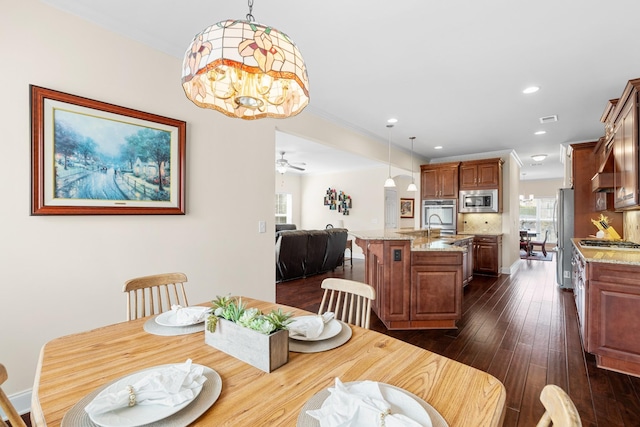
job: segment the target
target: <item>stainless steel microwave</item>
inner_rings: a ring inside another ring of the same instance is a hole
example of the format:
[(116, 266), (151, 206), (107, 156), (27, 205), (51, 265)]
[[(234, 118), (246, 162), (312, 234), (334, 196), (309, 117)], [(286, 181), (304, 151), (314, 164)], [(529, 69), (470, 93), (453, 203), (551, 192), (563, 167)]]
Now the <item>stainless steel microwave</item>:
[(495, 213), (499, 212), (498, 201), (498, 192), (497, 188), (492, 190), (463, 190), (459, 192), (459, 212), (464, 213)]

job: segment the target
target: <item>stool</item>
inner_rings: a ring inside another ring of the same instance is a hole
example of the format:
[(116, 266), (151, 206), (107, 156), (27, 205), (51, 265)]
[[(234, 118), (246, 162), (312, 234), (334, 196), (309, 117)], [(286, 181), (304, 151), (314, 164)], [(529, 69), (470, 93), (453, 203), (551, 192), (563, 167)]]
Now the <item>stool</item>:
[(346, 242), (345, 252), (348, 248), (349, 252), (349, 257), (347, 258), (346, 255), (343, 259), (343, 269), (344, 269), (346, 261), (347, 260), (351, 261), (350, 262), (351, 267), (353, 266), (352, 259), (352, 240), (350, 239), (349, 238)]

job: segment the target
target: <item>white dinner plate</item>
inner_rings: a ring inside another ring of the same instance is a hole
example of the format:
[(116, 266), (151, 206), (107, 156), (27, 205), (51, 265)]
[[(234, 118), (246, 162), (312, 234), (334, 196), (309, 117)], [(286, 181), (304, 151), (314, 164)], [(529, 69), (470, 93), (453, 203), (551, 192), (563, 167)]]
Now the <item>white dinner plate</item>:
[[(292, 339), (303, 341), (319, 341), (331, 338), (339, 334), (342, 329), (342, 325), (336, 319), (332, 319), (324, 325), (323, 331), (318, 337), (314, 338), (308, 338), (302, 335), (288, 336)], [(310, 318), (317, 317), (317, 315), (312, 315), (308, 316), (299, 316), (294, 318), (294, 320), (299, 319)]]
[[(89, 415), (90, 419), (96, 424), (103, 427), (135, 427), (140, 426), (158, 421), (168, 417), (180, 411), (192, 402), (200, 393), (203, 387), (202, 385), (193, 389), (195, 394), (194, 398), (176, 406), (156, 405), (137, 405), (130, 407), (123, 408), (96, 415)], [(129, 385), (134, 383), (142, 379), (152, 371), (160, 369), (172, 365), (161, 365), (138, 372), (120, 379), (103, 390), (95, 397), (98, 398), (105, 394), (112, 393), (125, 389)], [(212, 371), (209, 367), (203, 366), (205, 372)], [(192, 364), (193, 367), (201, 365)]]
[(193, 325), (205, 322), (206, 314), (200, 321), (183, 324), (177, 323), (177, 313), (172, 310), (161, 313), (157, 316), (156, 316), (155, 320), (159, 325), (171, 327), (181, 327)]
[[(391, 414), (402, 414), (419, 423), (424, 427), (432, 427), (431, 419), (425, 408), (410, 394), (400, 388), (391, 386), (384, 383), (378, 383), (381, 392), (386, 402), (390, 405)], [(323, 402), (322, 407), (328, 404), (329, 399), (327, 399)], [(349, 387), (349, 382), (345, 386)]]

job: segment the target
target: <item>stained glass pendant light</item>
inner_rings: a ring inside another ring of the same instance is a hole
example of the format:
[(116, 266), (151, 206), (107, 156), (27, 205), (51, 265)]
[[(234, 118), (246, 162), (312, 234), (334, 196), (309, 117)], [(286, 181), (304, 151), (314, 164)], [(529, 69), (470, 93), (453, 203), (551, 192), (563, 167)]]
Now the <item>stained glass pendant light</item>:
[(389, 174), (384, 184), (384, 187), (389, 188), (394, 187), (396, 186), (395, 182), (391, 176), (391, 165), (390, 161), (391, 153), (391, 131), (394, 125), (392, 124), (387, 124), (387, 127), (389, 130), (388, 155), (388, 162)]
[(284, 118), (297, 115), (306, 107), (309, 101), (308, 77), (305, 63), (297, 47), (287, 35), (271, 27), (254, 22), (254, 18), (252, 14), (253, 0), (248, 0), (249, 10), (245, 20), (230, 20), (222, 21), (208, 27), (195, 36), (185, 54), (182, 70), (182, 83), (186, 96), (199, 107), (214, 109), (230, 117), (235, 117), (249, 120), (267, 117)]
[(415, 192), (417, 191), (417, 187), (415, 183), (413, 171), (413, 155), (414, 143), (415, 137), (410, 137), (411, 143), (411, 172), (412, 182), (408, 185), (407, 190), (409, 192)]

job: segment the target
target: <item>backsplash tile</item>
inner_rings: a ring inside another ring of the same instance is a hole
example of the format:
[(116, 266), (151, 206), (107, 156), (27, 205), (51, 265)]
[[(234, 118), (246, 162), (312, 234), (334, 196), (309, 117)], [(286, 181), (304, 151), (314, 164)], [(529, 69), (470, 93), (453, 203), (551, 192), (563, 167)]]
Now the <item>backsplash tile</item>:
[(479, 213), (477, 214), (460, 214), (458, 231), (468, 233), (480, 233), (484, 232), (493, 233), (502, 233), (502, 214), (488, 213), (483, 214)]

